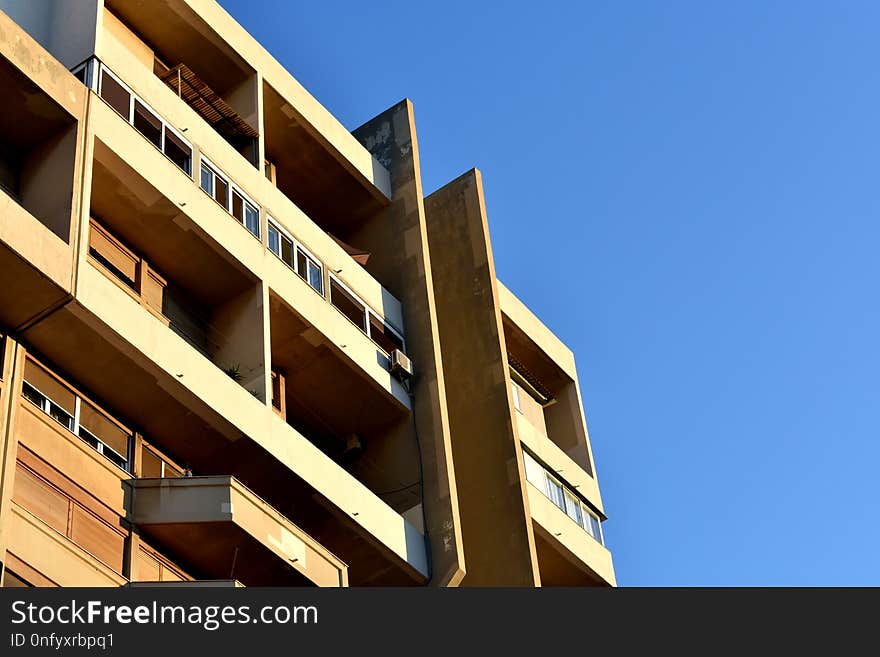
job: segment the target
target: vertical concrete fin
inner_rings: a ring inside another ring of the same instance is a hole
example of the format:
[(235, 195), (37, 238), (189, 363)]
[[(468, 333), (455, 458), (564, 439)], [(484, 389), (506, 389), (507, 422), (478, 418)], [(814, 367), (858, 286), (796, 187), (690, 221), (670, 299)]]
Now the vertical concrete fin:
[(425, 202), (443, 360), (446, 371), (447, 398), (464, 545), (468, 568), (462, 585), (487, 586), (508, 585), (533, 586), (541, 583), (525, 486), (524, 470), (508, 380), (508, 363), (480, 171), (473, 169), (430, 195)]
[(391, 174), (392, 202), (386, 210), (385, 222), (391, 242), (385, 250), (390, 256), (383, 283), (402, 302), (407, 348), (415, 367), (413, 411), (418, 429), (422, 461), (426, 526), (432, 570), (431, 584), (435, 586), (454, 586), (462, 579), (465, 569), (452, 454), (436, 311), (413, 108), (410, 100), (404, 100), (374, 118), (352, 133)]

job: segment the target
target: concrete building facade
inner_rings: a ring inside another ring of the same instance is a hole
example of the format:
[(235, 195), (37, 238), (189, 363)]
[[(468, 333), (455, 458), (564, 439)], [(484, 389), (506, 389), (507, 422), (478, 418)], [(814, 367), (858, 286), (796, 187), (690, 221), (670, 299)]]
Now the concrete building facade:
[(0, 554), (3, 586), (360, 586), (615, 585), (614, 568), (602, 534), (603, 511), (572, 352), (496, 279), (480, 173), (474, 170), (427, 196), (423, 192), (413, 106), (404, 100), (350, 133), (213, 0), (0, 0), (0, 273)]

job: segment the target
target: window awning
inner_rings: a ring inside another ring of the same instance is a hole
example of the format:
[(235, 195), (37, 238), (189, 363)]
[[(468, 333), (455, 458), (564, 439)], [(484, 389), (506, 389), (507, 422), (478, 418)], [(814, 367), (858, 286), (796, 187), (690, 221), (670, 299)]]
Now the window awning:
[(182, 62), (169, 69), (156, 60), (154, 71), (166, 84), (186, 102), (219, 133), (233, 143), (242, 143), (258, 137), (259, 133), (249, 124), (227, 103)]

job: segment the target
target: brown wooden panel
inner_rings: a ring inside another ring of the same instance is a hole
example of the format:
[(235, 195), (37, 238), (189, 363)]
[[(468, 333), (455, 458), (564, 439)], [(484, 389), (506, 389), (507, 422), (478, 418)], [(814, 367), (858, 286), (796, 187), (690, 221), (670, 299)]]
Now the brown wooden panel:
[(123, 429), (91, 403), (83, 399), (81, 403), (80, 414), (80, 424), (91, 433), (122, 456), (127, 458), (128, 452), (128, 444), (131, 433)]
[(145, 581), (149, 582), (160, 581), (160, 564), (153, 556), (140, 549), (137, 556), (137, 569), (135, 581)]
[(13, 492), (14, 501), (61, 533), (66, 534), (68, 525), (68, 517), (70, 501), (64, 494), (40, 478), (19, 462), (17, 464)]
[(166, 282), (152, 270), (148, 270), (143, 278), (143, 282), (142, 297), (145, 303), (161, 314), (163, 310), (163, 301)]
[(74, 393), (56, 377), (29, 357), (26, 362), (24, 376), (25, 380), (54, 402), (60, 406), (72, 416), (74, 415)]
[(98, 255), (112, 265), (123, 278), (132, 286), (136, 286), (138, 258), (100, 226), (95, 221), (90, 222), (89, 245)]
[(83, 548), (119, 573), (122, 572), (124, 545), (124, 536), (113, 528), (94, 515), (77, 505), (73, 505), (72, 524), (70, 538)]

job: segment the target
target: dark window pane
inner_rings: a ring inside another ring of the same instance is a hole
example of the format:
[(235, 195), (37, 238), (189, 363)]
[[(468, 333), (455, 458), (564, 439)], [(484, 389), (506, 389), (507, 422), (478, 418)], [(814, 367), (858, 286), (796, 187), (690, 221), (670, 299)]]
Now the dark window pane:
[(42, 409), (44, 408), (45, 401), (45, 397), (32, 386), (26, 382), (23, 383), (22, 395), (25, 399)]
[(228, 210), (228, 184), (224, 179), (219, 176), (215, 176), (214, 181), (215, 188), (214, 193), (215, 200)]
[(124, 117), (126, 121), (130, 120), (130, 103), (131, 95), (115, 80), (102, 70), (101, 81), (101, 97), (112, 107)]
[(288, 238), (281, 236), (281, 257), (284, 262), (290, 266), (295, 268), (295, 264), (293, 260), (293, 244)]
[(331, 303), (363, 331), (366, 332), (365, 315), (365, 308), (351, 295), (334, 280), (331, 278)]
[(243, 218), (244, 220), (244, 202), (241, 196), (234, 191), (232, 194), (232, 212), (233, 216), (237, 218), (241, 223), (244, 223)]
[(133, 124), (135, 128), (156, 146), (161, 147), (162, 121), (143, 105), (135, 99)]
[(164, 153), (185, 172), (189, 174), (191, 170), (191, 149), (178, 137), (166, 128), (165, 133)]
[(372, 339), (383, 349), (390, 354), (395, 349), (403, 350), (403, 343), (391, 329), (384, 324), (384, 322), (374, 315), (370, 314), (370, 334)]

